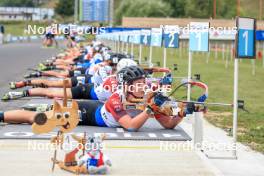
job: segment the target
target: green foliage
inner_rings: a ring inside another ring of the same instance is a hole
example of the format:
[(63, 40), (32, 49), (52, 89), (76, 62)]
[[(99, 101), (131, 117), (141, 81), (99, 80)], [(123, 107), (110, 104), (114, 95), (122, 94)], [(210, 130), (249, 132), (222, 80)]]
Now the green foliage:
[[(234, 18), (236, 15), (236, 1), (224, 0), (220, 1), (217, 1), (217, 17), (224, 18)], [(242, 13), (241, 14), (242, 16)]]
[(185, 13), (187, 17), (200, 18), (207, 18), (211, 16), (210, 13), (211, 13), (210, 8), (213, 8), (209, 6), (213, 3), (211, 3), (209, 2), (213, 0), (206, 0), (208, 1), (202, 0), (186, 0), (185, 11)]
[[(200, 18), (208, 18), (213, 17), (213, 12), (214, 0), (189, 0), (183, 1), (186, 3), (184, 3), (180, 0), (176, 0), (183, 3), (181, 3), (181, 7), (183, 7), (184, 8), (183, 13), (185, 17)], [(236, 15), (236, 1), (224, 0), (217, 0), (216, 3), (216, 12), (217, 18), (234, 18)], [(170, 2), (169, 1), (175, 2), (177, 1), (169, 0), (163, 0), (166, 1)], [(175, 16), (177, 17), (181, 17), (181, 14), (178, 13), (179, 16)], [(243, 14), (241, 8), (241, 15)]]
[(32, 0), (1, 0), (0, 2), (0, 6), (16, 7), (33, 7), (35, 6)]
[(185, 16), (185, 12), (186, 0), (162, 0), (167, 3), (171, 6), (171, 7), (173, 11), (171, 15), (171, 17), (183, 17)]
[[(155, 1), (151, 0), (124, 0), (119, 3), (120, 4), (116, 11), (116, 23), (120, 23), (123, 16), (134, 17), (175, 17), (179, 18), (183, 17), (202, 18), (208, 18), (213, 17), (213, 12), (214, 0), (159, 0)], [(216, 0), (216, 10), (217, 18), (234, 18), (236, 15), (236, 1), (224, 0)], [(243, 8), (242, 6), (239, 14), (245, 15)]]
[(56, 4), (55, 11), (55, 12), (63, 17), (66, 16), (72, 16), (74, 13), (74, 0), (58, 0), (60, 1)]
[(171, 16), (173, 11), (169, 4), (164, 2), (160, 0), (151, 1), (149, 0), (124, 0), (126, 1), (122, 1), (120, 5), (116, 10), (116, 21), (119, 25), (123, 16), (124, 18), (125, 16), (130, 17), (166, 17)]

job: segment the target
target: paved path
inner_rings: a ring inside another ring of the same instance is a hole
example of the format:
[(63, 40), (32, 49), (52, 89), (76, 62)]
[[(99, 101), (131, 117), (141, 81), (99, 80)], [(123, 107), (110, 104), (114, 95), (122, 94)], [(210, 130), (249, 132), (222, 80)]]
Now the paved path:
[[(51, 48), (47, 49), (48, 48), (42, 48), (41, 42), (34, 42), (30, 43), (13, 43), (2, 45), (0, 45), (0, 97), (7, 91), (9, 91), (8, 84), (11, 81), (19, 80), (23, 80), (23, 76), (27, 71), (28, 68), (34, 68), (38, 64), (40, 60), (44, 60), (49, 58), (59, 52), (59, 50)], [(5, 103), (0, 101), (0, 110), (12, 109), (13, 108), (25, 104), (26, 100), (20, 100), (11, 102)]]
[[(183, 175), (188, 176), (193, 175), (210, 176), (214, 175), (203, 161), (192, 151), (184, 151), (160, 150), (160, 143), (156, 141), (105, 141), (106, 148), (103, 152), (111, 159), (113, 166), (110, 170), (109, 174), (112, 175), (128, 176), (153, 175), (169, 176), (176, 175)], [(54, 151), (50, 150), (46, 151), (33, 151), (28, 148), (29, 145), (27, 140), (20, 141), (18, 140), (6, 140), (4, 141), (0, 141), (0, 153), (1, 159), (0, 161), (1, 175), (7, 175), (11, 176), (16, 175), (24, 176), (35, 175), (42, 176), (51, 175), (51, 163), (50, 159), (53, 155)], [(56, 167), (54, 175), (72, 175), (64, 171), (63, 171)], [(47, 141), (29, 141), (31, 142), (35, 142), (40, 145), (49, 142)], [(63, 159), (62, 152), (58, 150), (58, 159)]]

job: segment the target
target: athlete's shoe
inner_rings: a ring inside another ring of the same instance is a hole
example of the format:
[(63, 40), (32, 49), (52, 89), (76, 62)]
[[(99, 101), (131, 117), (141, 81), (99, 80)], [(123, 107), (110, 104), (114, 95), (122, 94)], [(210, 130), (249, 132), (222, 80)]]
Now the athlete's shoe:
[(11, 82), (9, 83), (10, 89), (14, 89), (21, 88), (27, 85), (25, 83), (24, 81), (20, 81), (18, 82)]
[(40, 71), (45, 71), (52, 70), (56, 68), (55, 66), (51, 65), (48, 66), (42, 63), (41, 62), (38, 66), (37, 70)]
[(44, 71), (48, 70), (48, 67), (42, 63), (40, 63), (37, 68), (38, 71)]
[(24, 97), (24, 92), (9, 92), (7, 93), (1, 98), (3, 102), (4, 101), (13, 100), (18, 99)]
[(9, 83), (10, 89), (16, 89), (17, 87), (16, 86), (16, 82), (11, 82)]
[(54, 105), (46, 104), (29, 104), (21, 107), (25, 110), (26, 110), (32, 111), (43, 112), (47, 111), (52, 110), (53, 106)]
[(53, 61), (49, 60), (47, 60), (45, 61), (40, 63), (39, 66), (41, 64), (48, 67), (53, 65)]
[(41, 77), (41, 73), (39, 72), (34, 72), (24, 75), (24, 78), (32, 78)]

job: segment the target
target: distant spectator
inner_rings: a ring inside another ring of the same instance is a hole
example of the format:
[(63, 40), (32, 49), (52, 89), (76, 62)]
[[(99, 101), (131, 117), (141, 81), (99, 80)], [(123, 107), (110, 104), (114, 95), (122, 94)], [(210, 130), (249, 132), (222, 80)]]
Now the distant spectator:
[(4, 36), (4, 31), (5, 33), (4, 29), (4, 26), (2, 25), (0, 25), (0, 44), (3, 44)]

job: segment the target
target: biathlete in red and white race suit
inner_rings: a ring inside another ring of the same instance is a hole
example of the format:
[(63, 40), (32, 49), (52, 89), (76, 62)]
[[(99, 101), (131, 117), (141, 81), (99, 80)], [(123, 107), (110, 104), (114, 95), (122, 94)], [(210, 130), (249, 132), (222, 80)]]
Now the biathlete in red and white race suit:
[[(152, 101), (157, 98), (154, 96), (149, 99), (146, 107), (144, 110), (132, 109), (126, 109), (124, 106), (124, 102), (129, 102), (135, 99), (139, 99), (145, 97), (145, 92), (143, 87), (138, 87), (139, 83), (141, 85), (147, 84), (145, 82), (145, 74), (144, 70), (137, 66), (129, 66), (131, 67), (126, 67), (120, 70), (117, 75), (122, 75), (123, 82), (119, 85), (122, 89), (118, 89), (107, 99), (105, 103), (99, 101), (93, 100), (89, 100), (77, 101), (78, 103), (80, 114), (80, 120), (79, 125), (87, 125), (107, 127), (122, 127), (126, 129), (131, 131), (135, 131), (139, 129), (149, 118), (153, 117), (165, 128), (173, 128), (181, 122), (187, 111), (189, 112), (194, 110), (194, 107), (188, 106), (188, 111), (179, 104), (179, 109), (178, 114), (171, 116), (164, 115), (160, 113), (159, 109), (155, 108), (155, 101)], [(36, 112), (21, 110), (13, 110), (13, 111), (0, 112), (0, 119), (7, 123), (11, 122), (20, 123), (32, 123)], [(131, 86), (131, 88), (127, 89), (127, 86)]]

